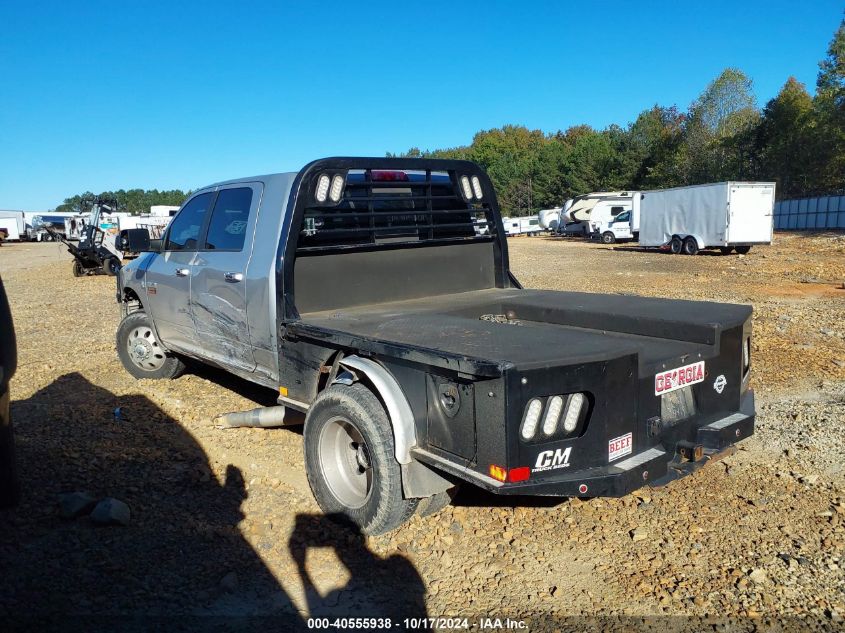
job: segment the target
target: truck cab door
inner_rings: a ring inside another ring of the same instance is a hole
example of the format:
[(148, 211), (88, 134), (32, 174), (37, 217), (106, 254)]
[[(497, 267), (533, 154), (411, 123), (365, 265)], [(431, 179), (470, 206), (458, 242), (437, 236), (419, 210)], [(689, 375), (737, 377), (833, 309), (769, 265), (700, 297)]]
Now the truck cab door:
[(171, 222), (163, 241), (163, 250), (152, 258), (146, 270), (144, 282), (147, 295), (145, 305), (153, 320), (159, 337), (167, 347), (180, 351), (193, 351), (196, 347), (196, 334), (190, 307), (191, 274), (199, 237), (206, 220), (214, 195), (213, 191), (197, 194), (187, 202)]
[(229, 367), (233, 366), (246, 371), (253, 371), (256, 365), (250, 338), (247, 302), (247, 270), (252, 251), (254, 230), (263, 188), (262, 183), (239, 183), (219, 188), (202, 243), (194, 259), (191, 289), (191, 307), (203, 356)]

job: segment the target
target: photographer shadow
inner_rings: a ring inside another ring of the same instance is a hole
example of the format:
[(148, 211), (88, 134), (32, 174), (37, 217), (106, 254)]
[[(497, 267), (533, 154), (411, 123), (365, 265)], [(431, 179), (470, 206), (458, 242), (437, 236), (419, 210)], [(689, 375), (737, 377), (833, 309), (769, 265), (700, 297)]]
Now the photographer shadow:
[[(143, 395), (118, 396), (89, 382), (79, 373), (63, 375), (26, 400), (12, 402), (22, 494), (20, 506), (0, 512), (0, 622), (29, 628), (33, 621), (55, 623), (82, 619), (117, 630), (127, 630), (134, 620), (142, 630), (151, 617), (193, 628), (225, 619), (236, 627), (258, 616), (282, 617), (287, 631), (304, 628), (304, 623), (286, 592), (237, 526), (245, 518), (241, 507), (248, 494), (241, 471), (231, 464), (215, 471), (206, 453), (190, 433)], [(89, 516), (90, 506), (73, 518), (59, 516), (57, 496), (72, 491), (87, 491), (95, 500), (110, 496), (126, 503), (132, 512), (128, 525), (97, 526)]]
[[(389, 618), (396, 627), (406, 618), (426, 618), (425, 586), (422, 578), (410, 560), (399, 554), (383, 558), (370, 551), (358, 526), (341, 514), (323, 515), (298, 514), (296, 518), (295, 527), (289, 542), (290, 553), (296, 564), (303, 586), (305, 599), (310, 617)], [(316, 585), (306, 558), (310, 549), (332, 548), (350, 577), (344, 586), (322, 593)]]

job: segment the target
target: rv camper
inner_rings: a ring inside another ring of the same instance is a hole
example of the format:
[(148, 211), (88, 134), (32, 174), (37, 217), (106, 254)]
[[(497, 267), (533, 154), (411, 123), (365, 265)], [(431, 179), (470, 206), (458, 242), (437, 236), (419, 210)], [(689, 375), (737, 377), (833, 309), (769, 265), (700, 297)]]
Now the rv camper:
[(628, 192), (594, 192), (573, 198), (567, 201), (562, 210), (557, 231), (559, 235), (578, 236), (589, 236), (592, 232), (590, 220), (594, 211), (616, 215), (625, 211), (630, 205), (632, 194)]

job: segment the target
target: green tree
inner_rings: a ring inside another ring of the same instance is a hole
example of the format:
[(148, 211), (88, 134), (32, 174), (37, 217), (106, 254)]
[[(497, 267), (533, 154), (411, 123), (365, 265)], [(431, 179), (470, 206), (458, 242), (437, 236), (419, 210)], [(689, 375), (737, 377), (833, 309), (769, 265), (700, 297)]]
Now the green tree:
[(759, 112), (756, 107), (751, 81), (740, 69), (728, 68), (712, 81), (691, 107), (684, 131), (684, 143), (686, 151), (686, 163), (683, 169), (685, 184), (696, 184), (726, 179), (739, 173), (748, 157), (741, 151), (743, 147), (734, 142), (735, 137), (749, 135), (759, 122)]
[(835, 33), (829, 45), (826, 58), (819, 64), (819, 72), (817, 80), (817, 90), (813, 110), (815, 121), (813, 136), (816, 161), (814, 168), (815, 179), (809, 188), (818, 193), (831, 193), (845, 190), (845, 21), (843, 21)]
[(791, 76), (784, 85), (776, 97), (769, 101), (763, 109), (762, 118), (754, 144), (759, 160), (758, 174), (760, 178), (777, 180), (779, 196), (798, 196), (809, 189), (813, 164), (813, 101), (803, 84)]

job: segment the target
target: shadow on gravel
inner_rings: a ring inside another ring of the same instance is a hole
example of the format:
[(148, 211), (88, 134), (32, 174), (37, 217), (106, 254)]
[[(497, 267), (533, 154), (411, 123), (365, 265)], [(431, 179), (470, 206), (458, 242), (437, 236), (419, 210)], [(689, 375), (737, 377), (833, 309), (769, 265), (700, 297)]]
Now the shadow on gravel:
[[(304, 589), (310, 617), (337, 617), (390, 618), (396, 627), (406, 618), (427, 618), (424, 599), (425, 587), (421, 577), (411, 562), (399, 553), (382, 559), (367, 548), (364, 537), (359, 528), (342, 515), (315, 515), (301, 514), (296, 517), (295, 528), (289, 542), (290, 553), (296, 564)], [(351, 576), (345, 587), (321, 595), (306, 567), (306, 553), (313, 548), (333, 548), (337, 556)], [(368, 628), (379, 629), (384, 627), (376, 625)]]
[[(669, 249), (649, 248), (632, 245), (625, 246), (615, 245), (610, 249), (615, 252), (640, 253), (673, 255)], [(738, 257), (738, 253), (733, 252), (728, 254), (723, 253), (719, 250), (700, 250), (697, 254), (691, 257), (705, 256), (712, 257)], [(605, 244), (597, 243), (596, 245), (605, 247), (610, 246)], [(678, 255), (686, 258), (691, 256), (683, 255)]]
[[(247, 495), (241, 471), (230, 465), (221, 484), (211, 471), (207, 455), (189, 433), (142, 395), (118, 397), (74, 373), (61, 377), (29, 399), (12, 403), (12, 416), (15, 421), (22, 497), (18, 508), (0, 512), (0, 622), (3, 629), (51, 625), (115, 630), (155, 628), (250, 629), (251, 616), (273, 616), (272, 628), (304, 631), (304, 623), (280, 584), (236, 527), (244, 517), (240, 507)], [(58, 515), (57, 494), (85, 490), (97, 499), (114, 496), (132, 508), (128, 526), (96, 526), (85, 512), (79, 518), (63, 519)], [(121, 406), (123, 420), (115, 420), (114, 408)]]
[(452, 506), (477, 507), (532, 507), (551, 508), (567, 502), (568, 497), (529, 496), (509, 495), (497, 495), (471, 485), (461, 486), (452, 502)]
[(224, 388), (256, 402), (256, 406), (269, 407), (277, 404), (278, 393), (274, 390), (243, 379), (228, 372), (203, 363), (187, 360), (187, 372), (196, 376), (210, 381)]

